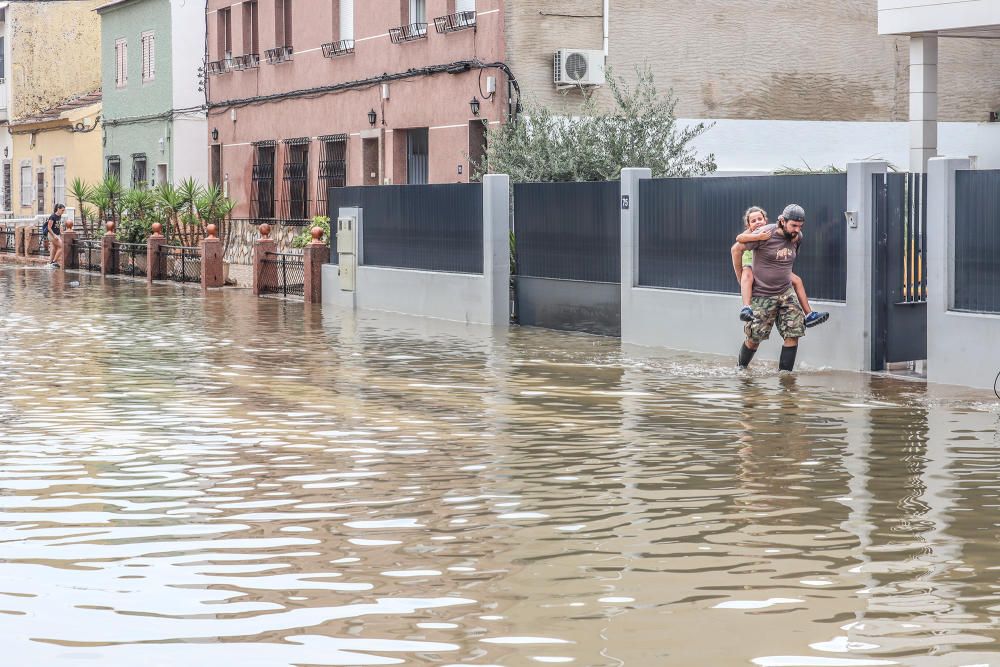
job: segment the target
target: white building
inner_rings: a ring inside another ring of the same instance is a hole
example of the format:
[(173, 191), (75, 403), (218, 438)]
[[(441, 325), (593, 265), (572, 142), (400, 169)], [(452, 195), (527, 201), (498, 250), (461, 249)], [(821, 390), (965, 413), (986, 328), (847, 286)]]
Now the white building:
[[(1000, 108), (984, 110), (984, 120), (992, 121), (990, 128), (967, 128), (966, 138), (977, 140), (972, 144), (968, 141), (952, 141), (951, 128), (939, 121), (939, 74), (948, 77), (948, 71), (943, 67), (939, 70), (939, 41), (943, 39), (987, 40), (1000, 38), (1000, 0), (954, 0), (944, 3), (927, 0), (878, 0), (878, 30), (880, 35), (904, 35), (910, 37), (909, 92), (910, 116), (910, 170), (925, 171), (928, 159), (940, 154), (980, 156), (980, 166), (1000, 168), (997, 157), (1000, 150)], [(990, 82), (981, 82), (986, 87)]]

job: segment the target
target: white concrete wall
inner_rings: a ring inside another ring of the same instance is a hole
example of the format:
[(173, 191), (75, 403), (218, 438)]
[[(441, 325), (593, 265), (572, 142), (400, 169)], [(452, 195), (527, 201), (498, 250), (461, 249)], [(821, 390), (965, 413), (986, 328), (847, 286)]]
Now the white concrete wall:
[[(204, 66), (205, 38), (205, 0), (171, 0), (172, 109), (185, 109), (205, 105), (205, 94), (199, 91), (199, 80), (198, 69)], [(207, 116), (204, 112), (183, 114), (175, 117), (172, 124), (171, 150), (172, 164), (172, 180), (175, 184), (191, 176), (206, 185), (208, 181), (208, 137)]]
[(927, 219), (928, 253), (928, 320), (927, 327), (928, 349), (928, 380), (932, 382), (985, 388), (992, 387), (1000, 367), (1000, 315), (966, 313), (952, 311), (954, 283), (955, 171), (970, 167), (968, 158), (936, 158), (929, 161), (928, 172), (928, 215)]
[[(328, 265), (323, 267), (323, 301), (325, 305), (362, 310), (384, 311), (475, 324), (506, 327), (509, 321), (509, 179), (506, 175), (489, 175), (483, 178), (483, 274), (464, 274), (364, 266), (357, 266), (355, 291), (351, 292), (342, 291), (338, 266)], [(356, 257), (362, 257), (364, 238), (364, 215), (362, 210), (358, 218)], [(341, 215), (350, 214), (357, 209), (341, 209)]]
[(195, 117), (178, 116), (173, 120), (171, 141), (173, 169), (171, 177), (174, 185), (189, 177), (193, 177), (203, 184), (208, 184), (208, 174), (207, 119), (202, 115)]
[(900, 0), (878, 0), (878, 32), (883, 35), (896, 34), (908, 34), (949, 30), (959, 30), (1000, 25), (1000, 0)]
[[(174, 108), (186, 108), (205, 104), (204, 92), (199, 92), (198, 69), (203, 66), (205, 48), (206, 4), (205, 0), (171, 0), (171, 30), (172, 96)], [(203, 144), (207, 144), (207, 137), (203, 137)]]
[[(910, 161), (910, 128), (907, 122), (864, 122), (745, 120), (716, 120), (714, 126), (692, 143), (701, 154), (714, 153), (721, 175), (770, 173), (783, 167), (803, 168), (807, 165), (817, 169), (832, 164), (843, 170), (848, 162), (867, 160), (885, 160), (901, 170), (906, 170)], [(946, 155), (976, 155), (979, 168), (1000, 170), (1000, 123), (986, 123), (939, 122), (938, 127), (938, 151)], [(687, 126), (701, 121), (686, 119), (678, 123)], [(990, 109), (983, 109), (984, 122)]]
[[(622, 211), (622, 343), (731, 356), (734, 363), (744, 337), (743, 324), (737, 317), (742, 303), (738, 295), (638, 287), (638, 257), (639, 181), (649, 176), (649, 170), (629, 169), (622, 173), (622, 194), (630, 197), (630, 209)], [(870, 210), (872, 173), (885, 170), (885, 163), (853, 163), (848, 166), (848, 192), (845, 210), (858, 212), (858, 227), (848, 228), (846, 301), (842, 303), (811, 300), (814, 310), (831, 312), (830, 321), (808, 330), (800, 345), (797, 363), (801, 366), (859, 371), (870, 369), (871, 257), (871, 222)], [(782, 342), (776, 328), (757, 356), (757, 360), (777, 360)], [(729, 248), (719, 248), (721, 257)]]
[(384, 311), (467, 323), (492, 324), (491, 300), (487, 297), (488, 285), (484, 275), (460, 274), (360, 266), (357, 272), (358, 289), (356, 299), (356, 309)]

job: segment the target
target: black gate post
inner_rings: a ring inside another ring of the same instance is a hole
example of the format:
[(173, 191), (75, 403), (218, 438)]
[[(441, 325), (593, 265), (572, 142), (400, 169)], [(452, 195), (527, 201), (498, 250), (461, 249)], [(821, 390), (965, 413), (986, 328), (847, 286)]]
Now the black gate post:
[(872, 371), (885, 371), (885, 352), (887, 331), (886, 324), (886, 303), (887, 299), (886, 268), (888, 200), (888, 178), (886, 173), (873, 175), (872, 266), (871, 337), (870, 358)]

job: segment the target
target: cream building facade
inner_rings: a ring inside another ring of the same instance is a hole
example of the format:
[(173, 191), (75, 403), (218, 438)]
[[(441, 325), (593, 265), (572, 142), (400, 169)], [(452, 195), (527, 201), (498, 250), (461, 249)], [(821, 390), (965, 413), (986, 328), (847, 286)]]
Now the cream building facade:
[[(686, 122), (711, 121), (716, 125), (697, 142), (701, 150), (715, 153), (722, 172), (756, 172), (788, 167), (844, 166), (849, 159), (884, 158), (900, 168), (908, 167), (910, 139), (910, 28), (879, 30), (890, 5), (923, 5), (953, 20), (959, 5), (968, 5), (963, 11), (987, 12), (997, 1), (971, 0), (943, 4), (919, 0), (842, 0), (835, 3), (818, 0), (782, 3), (753, 0), (708, 0), (701, 2), (630, 0), (519, 0), (505, 4), (506, 56), (527, 98), (572, 110), (579, 102), (579, 92), (558, 90), (553, 81), (553, 53), (561, 49), (599, 50), (617, 74), (633, 80), (635, 66), (650, 65), (660, 88), (676, 92), (678, 116)], [(980, 165), (1000, 167), (1000, 124), (989, 123), (990, 112), (1000, 109), (1000, 42), (984, 39), (941, 39), (938, 53), (941, 75), (937, 98), (940, 147), (948, 152), (979, 155)], [(607, 86), (595, 89), (602, 100), (608, 100)]]
[[(93, 131), (100, 113), (100, 22), (95, 10), (101, 0), (54, 0), (43, 2), (0, 2), (0, 33), (2, 37), (3, 67), (0, 86), (0, 122), (6, 125), (0, 147), (3, 158), (0, 180), (0, 207), (9, 216), (34, 215), (41, 200), (47, 209), (63, 194), (64, 188), (77, 176), (93, 179), (100, 177), (100, 131)], [(96, 151), (97, 171), (91, 168), (91, 151)], [(31, 204), (25, 203), (29, 189), (31, 194)], [(30, 172), (31, 183), (23, 182)]]

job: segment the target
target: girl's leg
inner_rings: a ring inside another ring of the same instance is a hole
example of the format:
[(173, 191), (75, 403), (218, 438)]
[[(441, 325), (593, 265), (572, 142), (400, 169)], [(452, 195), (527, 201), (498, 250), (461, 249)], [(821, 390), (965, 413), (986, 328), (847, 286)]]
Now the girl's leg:
[(793, 273), (792, 278), (792, 285), (796, 295), (804, 312), (807, 317), (812, 311), (811, 307), (809, 303), (803, 283), (800, 277)]
[(55, 237), (56, 241), (56, 261), (61, 268), (63, 266), (64, 258), (64, 245), (61, 237)]
[(54, 237), (50, 236), (46, 238), (48, 245), (48, 252), (51, 263), (57, 263), (57, 251), (58, 247), (56, 243)]
[(742, 302), (744, 307), (750, 306), (751, 302), (753, 282), (753, 272), (751, 267), (747, 266), (743, 267), (740, 281)]

